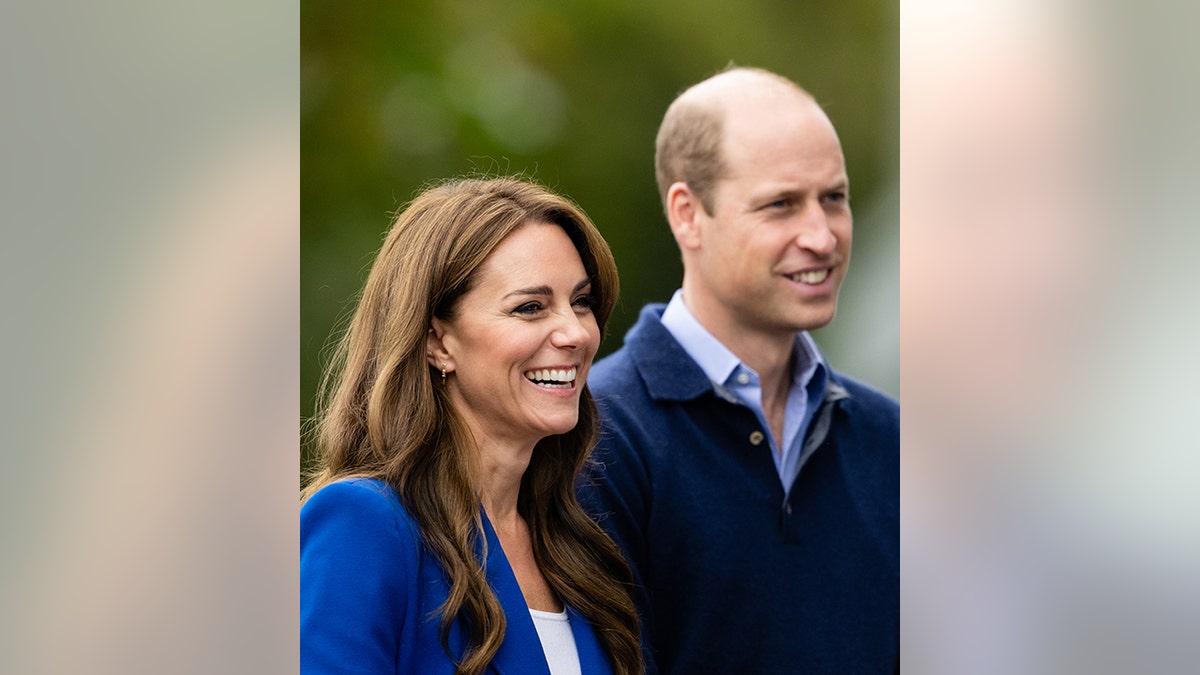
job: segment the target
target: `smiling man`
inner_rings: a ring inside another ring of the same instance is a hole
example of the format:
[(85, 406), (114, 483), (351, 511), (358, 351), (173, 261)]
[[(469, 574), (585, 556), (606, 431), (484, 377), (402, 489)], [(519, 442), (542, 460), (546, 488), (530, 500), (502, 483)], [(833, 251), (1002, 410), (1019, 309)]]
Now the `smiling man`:
[(582, 499), (624, 551), (634, 569), (650, 673), (885, 673), (899, 670), (899, 410), (897, 402), (830, 369), (808, 331), (830, 323), (850, 260), (852, 234), (849, 183), (838, 134), (814, 98), (788, 79), (759, 69), (735, 68), (688, 88), (667, 110), (656, 141), (656, 173), (664, 210), (684, 261), (683, 285), (667, 305), (647, 305), (619, 351), (596, 365), (589, 381), (604, 421), (595, 474), (581, 486)]

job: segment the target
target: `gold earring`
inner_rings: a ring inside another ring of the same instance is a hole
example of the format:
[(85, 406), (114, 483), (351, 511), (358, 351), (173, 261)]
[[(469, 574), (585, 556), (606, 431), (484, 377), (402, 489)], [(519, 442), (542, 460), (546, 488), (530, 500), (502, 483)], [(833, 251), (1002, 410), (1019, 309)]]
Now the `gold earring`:
[(447, 375), (447, 371), (446, 367), (444, 363), (442, 363), (441, 374), (442, 378), (442, 382), (445, 383), (446, 381)]

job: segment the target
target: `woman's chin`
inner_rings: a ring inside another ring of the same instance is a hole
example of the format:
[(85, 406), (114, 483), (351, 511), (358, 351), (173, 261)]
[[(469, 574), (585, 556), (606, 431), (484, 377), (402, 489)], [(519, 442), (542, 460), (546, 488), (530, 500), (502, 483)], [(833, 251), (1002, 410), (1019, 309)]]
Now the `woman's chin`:
[(577, 415), (569, 419), (549, 420), (543, 427), (544, 437), (556, 436), (571, 432), (578, 425), (578, 417)]

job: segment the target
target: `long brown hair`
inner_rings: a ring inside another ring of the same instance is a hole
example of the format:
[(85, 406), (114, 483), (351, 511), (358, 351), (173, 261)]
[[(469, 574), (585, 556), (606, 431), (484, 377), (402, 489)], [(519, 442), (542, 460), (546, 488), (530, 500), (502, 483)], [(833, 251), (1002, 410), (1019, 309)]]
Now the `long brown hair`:
[[(616, 264), (606, 243), (586, 215), (572, 202), (524, 180), (502, 178), (456, 180), (423, 192), (397, 217), (374, 263), (353, 318), (324, 376), (315, 422), (317, 466), (302, 494), (304, 500), (330, 482), (354, 476), (374, 477), (393, 486), (418, 525), (427, 548), (440, 560), (452, 587), (441, 609), (440, 641), (462, 675), (482, 673), (501, 644), (505, 631), (505, 615), (474, 552), (483, 520), (471, 469), (477, 448), (425, 357), (426, 337), (433, 317), (449, 319), (483, 261), (502, 240), (525, 223), (540, 222), (561, 226), (574, 243), (592, 284), (593, 310), (602, 335), (619, 293)], [(598, 437), (598, 418), (594, 401), (586, 385), (581, 394), (579, 421), (574, 430), (539, 441), (522, 480), (518, 510), (527, 521), (538, 566), (555, 592), (591, 622), (618, 675), (643, 673), (637, 615), (629, 593), (633, 578), (617, 547), (577, 504), (573, 485)], [(447, 632), (457, 617), (463, 618), (469, 642), (463, 655), (450, 654)]]

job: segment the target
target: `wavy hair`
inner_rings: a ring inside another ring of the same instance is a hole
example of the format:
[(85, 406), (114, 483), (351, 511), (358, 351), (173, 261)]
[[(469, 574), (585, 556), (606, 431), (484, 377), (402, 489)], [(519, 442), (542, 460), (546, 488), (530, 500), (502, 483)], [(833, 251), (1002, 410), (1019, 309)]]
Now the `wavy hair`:
[[(476, 445), (425, 356), (426, 338), (433, 317), (450, 320), (480, 265), (502, 240), (522, 225), (533, 222), (559, 225), (570, 236), (592, 284), (595, 317), (602, 335), (619, 293), (616, 264), (606, 243), (580, 207), (538, 185), (512, 178), (454, 180), (423, 192), (398, 215), (372, 267), (353, 317), (324, 376), (315, 419), (316, 469), (302, 493), (303, 500), (331, 482), (350, 477), (372, 477), (393, 485), (416, 522), (426, 546), (437, 557), (451, 585), (449, 596), (439, 610), (441, 644), (461, 675), (481, 674), (498, 650), (506, 630), (505, 615), (474, 552), (482, 533), (482, 515), (473, 476)], [(540, 440), (522, 480), (517, 510), (528, 521), (536, 563), (555, 592), (591, 622), (618, 675), (643, 673), (637, 615), (629, 593), (633, 577), (618, 548), (578, 505), (573, 485), (598, 437), (598, 414), (587, 386), (581, 393), (579, 422), (572, 431)], [(469, 639), (464, 654), (455, 656), (449, 648), (449, 629), (461, 617)]]

